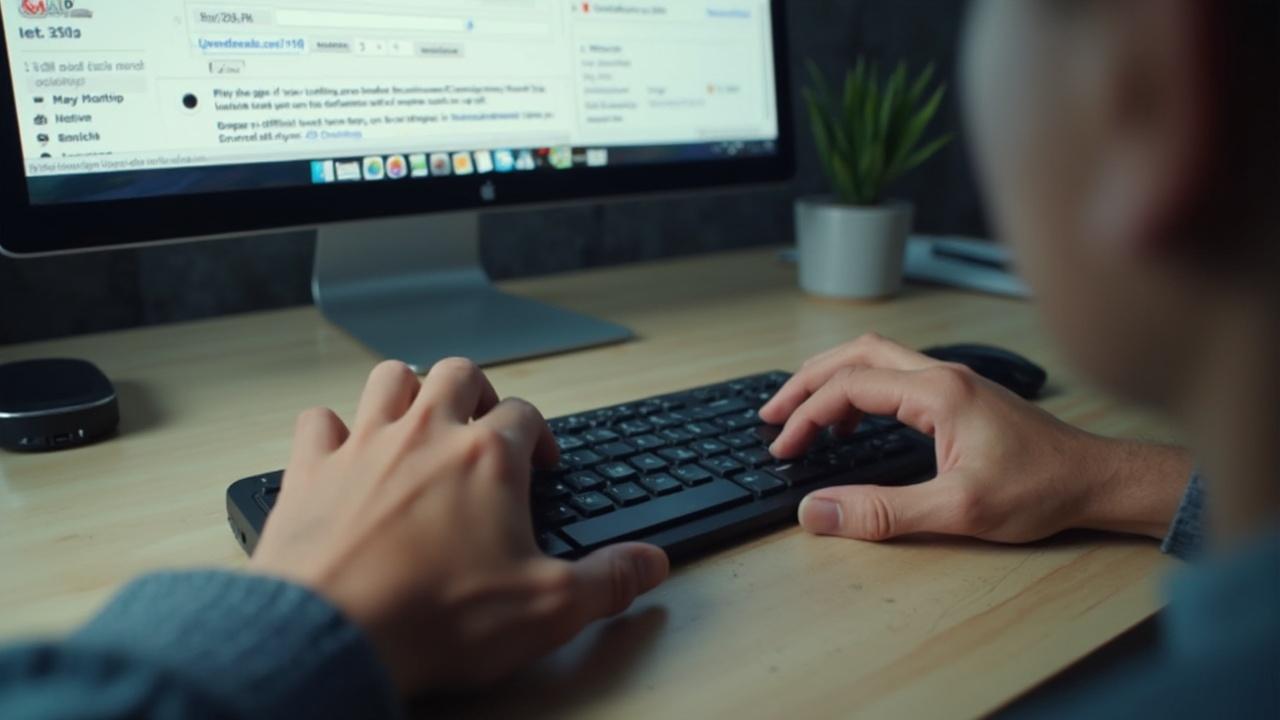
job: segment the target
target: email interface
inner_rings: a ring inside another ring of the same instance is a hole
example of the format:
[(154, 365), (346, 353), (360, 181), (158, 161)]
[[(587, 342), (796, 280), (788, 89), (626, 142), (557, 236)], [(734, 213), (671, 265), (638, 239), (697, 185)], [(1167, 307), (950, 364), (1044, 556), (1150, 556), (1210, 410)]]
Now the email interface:
[(53, 203), (341, 182), (422, 181), (461, 174), (551, 172), (641, 163), (691, 161), (775, 152), (779, 131), (769, 0), (574, 2), (567, 0), (282, 0), (221, 3), (172, 0), (0, 0), (0, 7), (31, 201)]

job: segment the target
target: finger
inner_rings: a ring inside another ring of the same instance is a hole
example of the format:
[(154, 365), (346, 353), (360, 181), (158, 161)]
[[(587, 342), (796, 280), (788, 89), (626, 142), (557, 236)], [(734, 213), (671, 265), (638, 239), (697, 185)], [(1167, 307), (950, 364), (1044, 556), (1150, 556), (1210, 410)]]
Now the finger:
[(300, 413), (296, 422), (291, 452), (293, 460), (306, 460), (325, 456), (334, 452), (345, 442), (349, 434), (347, 427), (333, 411), (327, 408), (314, 408)]
[(574, 620), (579, 627), (597, 619), (613, 616), (626, 610), (636, 598), (661, 584), (669, 574), (669, 560), (661, 549), (651, 545), (636, 543), (625, 543), (607, 547), (593, 553), (573, 564), (573, 600), (569, 606)]
[(945, 394), (938, 378), (928, 373), (937, 371), (906, 371), (875, 369), (854, 370), (846, 368), (834, 375), (826, 384), (819, 388), (792, 413), (781, 432), (769, 449), (778, 458), (793, 458), (804, 452), (823, 429), (837, 424), (854, 422), (863, 413), (893, 416), (927, 434), (933, 434), (933, 407)]
[(875, 334), (868, 334), (846, 344), (816, 356), (805, 364), (760, 410), (761, 418), (772, 424), (783, 424), (795, 409), (837, 372), (845, 368), (873, 368), (903, 370), (916, 370), (940, 364), (935, 360)]
[(880, 541), (912, 533), (929, 532), (952, 534), (970, 534), (971, 530), (963, 525), (963, 503), (959, 502), (956, 480), (941, 477), (921, 484), (901, 487), (885, 487), (869, 485), (834, 487), (813, 492), (802, 501), (798, 512), (800, 525), (812, 534), (838, 536), (861, 540)]
[(532, 404), (517, 398), (507, 398), (477, 420), (476, 424), (487, 426), (499, 432), (505, 437), (516, 456), (522, 460), (530, 458), (535, 467), (551, 467), (559, 461), (559, 450), (551, 430), (541, 413)]
[(414, 406), (414, 411), (425, 411), (436, 407), (449, 418), (460, 423), (465, 423), (488, 412), (498, 404), (498, 396), (490, 381), (473, 361), (462, 358), (448, 358), (437, 363), (431, 368), (423, 382), (423, 390)]
[(419, 392), (421, 384), (416, 375), (404, 363), (396, 361), (384, 361), (376, 366), (371, 372), (359, 402), (355, 425), (357, 429), (367, 429), (392, 423), (401, 418), (408, 410)]

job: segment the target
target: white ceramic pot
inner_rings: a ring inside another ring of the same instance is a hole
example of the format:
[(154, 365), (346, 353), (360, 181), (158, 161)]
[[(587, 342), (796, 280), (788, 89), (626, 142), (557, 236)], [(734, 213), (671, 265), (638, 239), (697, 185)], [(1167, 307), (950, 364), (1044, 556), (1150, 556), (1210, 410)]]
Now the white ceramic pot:
[(800, 284), (805, 291), (818, 296), (849, 299), (875, 299), (891, 297), (901, 289), (906, 245), (912, 222), (912, 206), (906, 203), (894, 203), (873, 207), (850, 206), (837, 203), (829, 197), (799, 199), (795, 206), (796, 237)]

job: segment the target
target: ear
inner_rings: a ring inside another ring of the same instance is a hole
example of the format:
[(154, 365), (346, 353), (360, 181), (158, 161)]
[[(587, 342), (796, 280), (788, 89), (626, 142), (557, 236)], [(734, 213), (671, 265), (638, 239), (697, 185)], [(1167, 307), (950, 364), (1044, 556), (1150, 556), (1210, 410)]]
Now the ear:
[(1085, 217), (1086, 236), (1138, 261), (1175, 253), (1211, 192), (1215, 105), (1212, 72), (1212, 46), (1205, 1), (1197, 0), (1133, 0), (1095, 4), (1099, 17), (1097, 47), (1102, 55), (1092, 79), (1098, 86), (1093, 98), (1100, 104), (1103, 147)]

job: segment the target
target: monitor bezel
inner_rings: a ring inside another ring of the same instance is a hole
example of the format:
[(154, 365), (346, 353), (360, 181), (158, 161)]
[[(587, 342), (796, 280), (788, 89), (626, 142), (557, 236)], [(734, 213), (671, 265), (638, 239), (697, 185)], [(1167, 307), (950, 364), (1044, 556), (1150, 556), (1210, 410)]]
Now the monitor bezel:
[(18, 126), (18, 114), (6, 40), (0, 32), (0, 219), (0, 253), (12, 256), (32, 256), (87, 251), (316, 226), (332, 223), (439, 212), (510, 208), (645, 195), (708, 188), (774, 183), (791, 179), (796, 168), (785, 0), (770, 2), (773, 33), (775, 89), (779, 132), (776, 155), (705, 161), (691, 161), (518, 174), (453, 177), (410, 183), (355, 183), (47, 205), (31, 205)]

